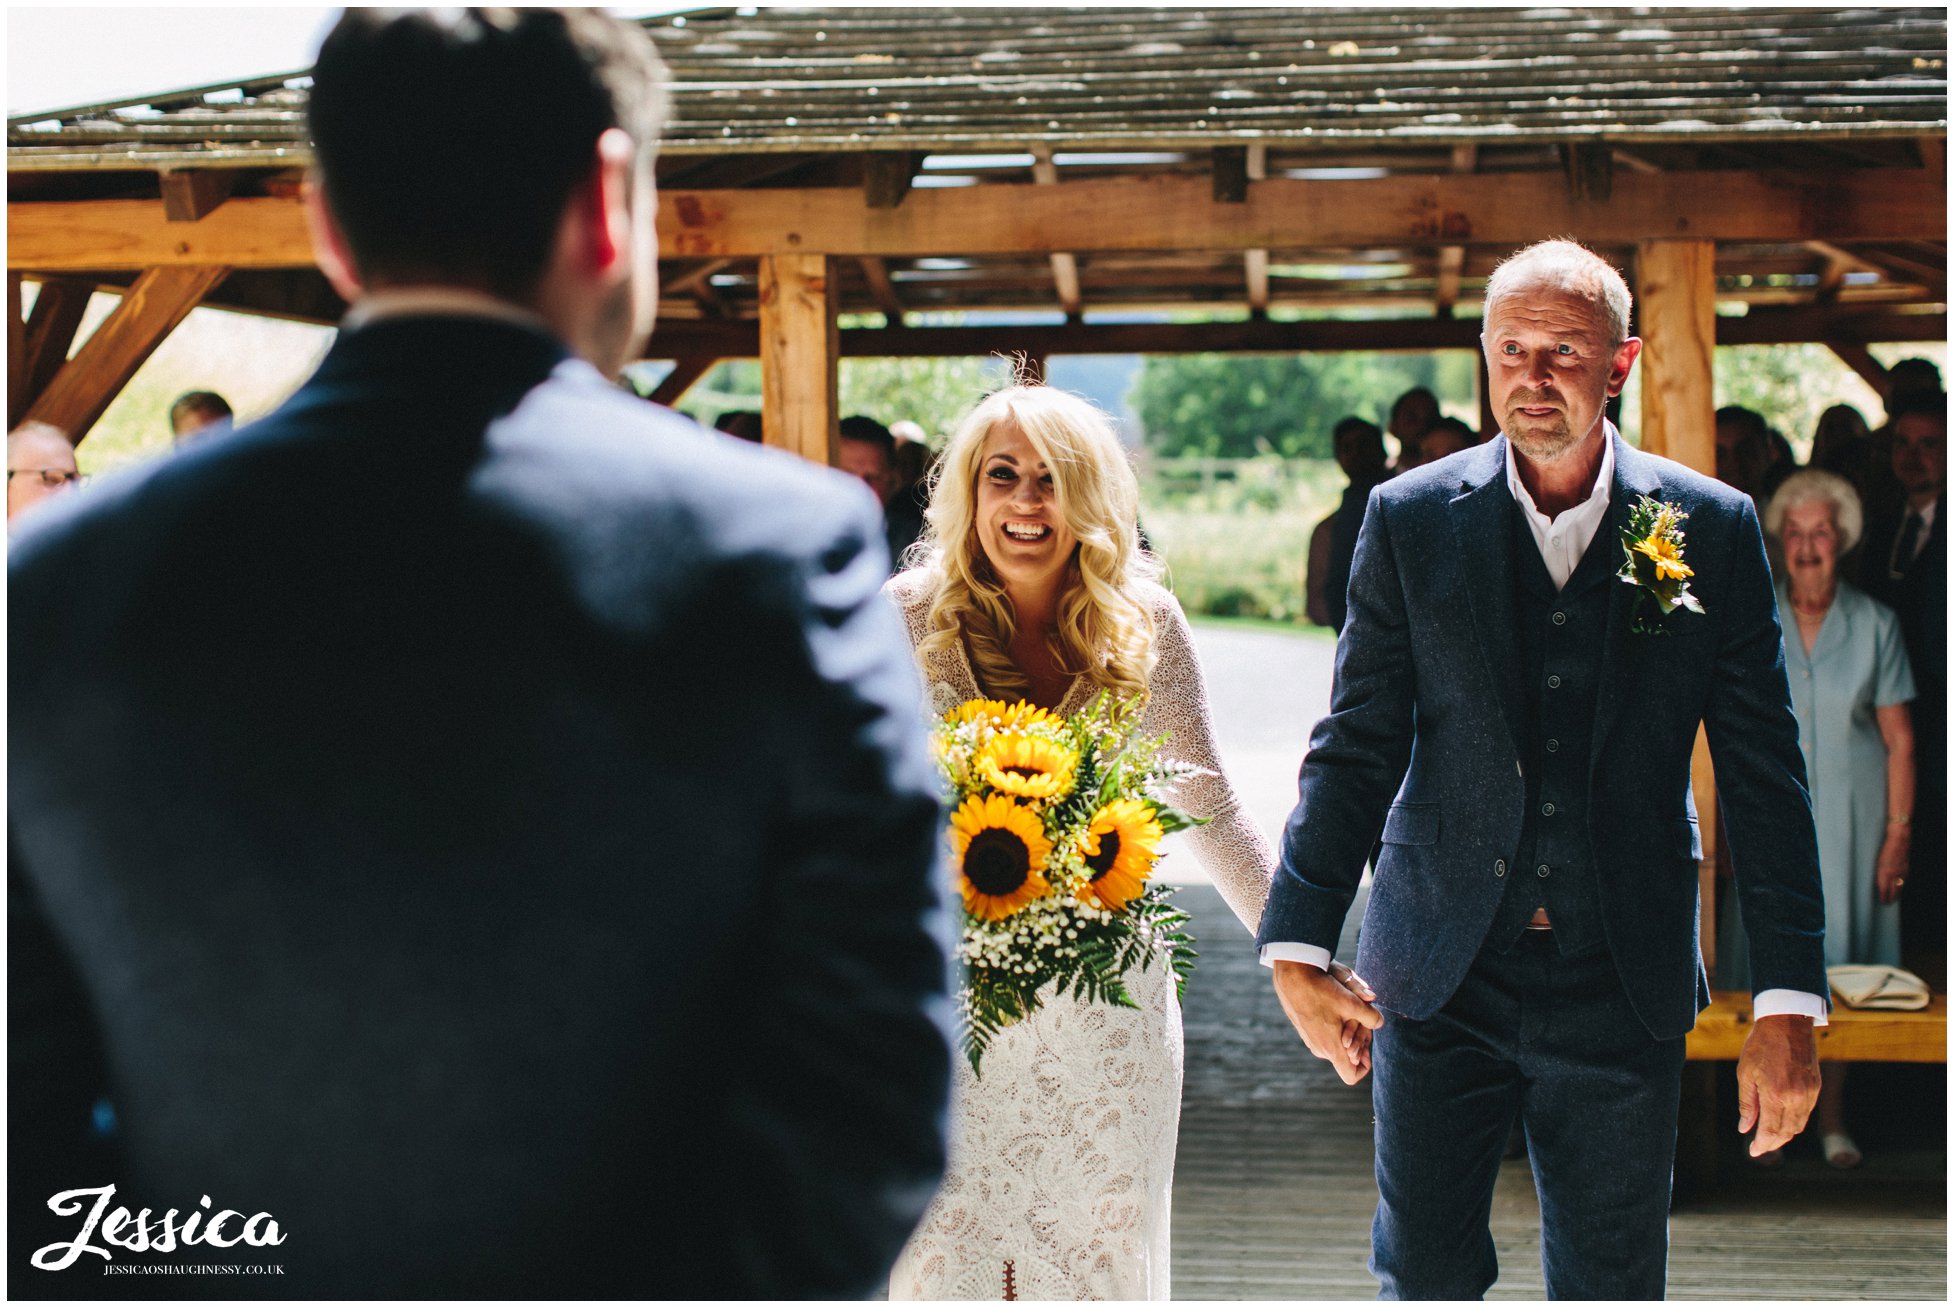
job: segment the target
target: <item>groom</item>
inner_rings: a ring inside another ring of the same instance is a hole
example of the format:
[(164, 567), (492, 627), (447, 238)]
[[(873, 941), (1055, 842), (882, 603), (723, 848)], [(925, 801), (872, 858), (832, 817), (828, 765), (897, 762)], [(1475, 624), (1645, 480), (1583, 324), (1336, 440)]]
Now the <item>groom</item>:
[[(780, 1299), (865, 1297), (878, 1287), (941, 1176), (951, 1054), (937, 803), (909, 646), (879, 590), (888, 570), (878, 506), (854, 479), (708, 433), (612, 384), (642, 344), (656, 306), (653, 168), (663, 73), (645, 32), (595, 10), (350, 10), (323, 43), (309, 107), (320, 183), (310, 207), (321, 266), (354, 308), (316, 375), (272, 416), (58, 505), (14, 542), (10, 564), (10, 1098), (11, 1286), (28, 1298), (153, 1285), (159, 1253), (104, 1245), (120, 1208), (220, 1225), (219, 1209), (276, 1222), (276, 1247), (180, 1248), (175, 1259), (282, 1269), (228, 1278), (230, 1292), (308, 1298)], [(55, 1193), (115, 1184), (117, 1194), (78, 1263), (54, 1271), (95, 1199), (50, 1212)], [(124, 1157), (114, 1169), (88, 1157), (90, 1110), (106, 1092)]]
[[(1821, 891), (1813, 826), (1762, 537), (1746, 496), (1624, 443), (1602, 412), (1626, 381), (1642, 344), (1627, 334), (1630, 294), (1616, 270), (1578, 244), (1554, 240), (1514, 254), (1487, 283), (1483, 341), (1502, 437), (1381, 485), (1371, 496), (1349, 585), (1350, 618), (1339, 643), (1332, 711), (1314, 731), (1259, 940), (1284, 1009), (1308, 1046), (1354, 1084), (1374, 1062), (1378, 1190), (1371, 1265), (1386, 1299), (1477, 1299), (1498, 1273), (1487, 1219), (1503, 1145), (1516, 1116), (1524, 1125), (1542, 1207), (1542, 1260), (1549, 1297), (1651, 1299), (1664, 1294), (1668, 1205), (1684, 1040), (1707, 996), (1698, 950), (1698, 835), (1689, 770), (1699, 722), (1707, 728), (1745, 925), (1754, 944), (1755, 1022), (1740, 1059), (1741, 1131), (1756, 1126), (1753, 1154), (1781, 1145), (1802, 1128), (1818, 1091), (1813, 1025), (1825, 1021)], [(1630, 512), (1645, 496), (1683, 511), (1682, 565), (1702, 609), (1644, 619), (1645, 596), (1619, 579)], [(1358, 970), (1376, 991), (1375, 1010), (1324, 972), (1379, 832), (1383, 845), (1360, 939)]]

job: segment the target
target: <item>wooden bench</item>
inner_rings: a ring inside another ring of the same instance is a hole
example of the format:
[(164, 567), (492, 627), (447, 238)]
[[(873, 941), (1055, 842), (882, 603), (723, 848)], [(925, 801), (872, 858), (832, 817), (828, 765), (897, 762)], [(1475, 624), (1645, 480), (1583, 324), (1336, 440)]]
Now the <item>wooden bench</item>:
[[(1947, 996), (1934, 995), (1927, 1008), (1914, 1012), (1847, 1008), (1836, 1000), (1827, 1025), (1816, 1030), (1820, 1061), (1946, 1062)], [(1701, 1013), (1687, 1043), (1687, 1057), (1693, 1061), (1737, 1060), (1752, 1021), (1751, 996), (1746, 992), (1716, 991), (1711, 1006)]]
[[(1737, 1060), (1752, 1022), (1752, 997), (1748, 992), (1716, 991), (1687, 1040), (1687, 1057), (1693, 1066), (1686, 1068), (1679, 1124), (1675, 1180), (1675, 1198), (1685, 1200), (1703, 1196), (1714, 1189), (1719, 1153), (1733, 1124), (1717, 1118), (1714, 1062)], [(1926, 1008), (1916, 1011), (1851, 1009), (1835, 1001), (1827, 1025), (1816, 1030), (1820, 1061), (1943, 1063), (1947, 1061), (1947, 995), (1934, 995)]]

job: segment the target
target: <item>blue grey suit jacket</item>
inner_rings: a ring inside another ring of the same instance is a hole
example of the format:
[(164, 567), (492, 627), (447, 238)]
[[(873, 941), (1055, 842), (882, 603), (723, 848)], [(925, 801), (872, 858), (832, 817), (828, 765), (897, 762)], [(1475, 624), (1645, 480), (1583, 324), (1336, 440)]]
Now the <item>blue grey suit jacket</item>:
[[(1383, 843), (1356, 964), (1388, 1010), (1421, 1019), (1437, 1011), (1458, 987), (1488, 931), (1505, 886), (1494, 865), (1515, 859), (1526, 797), (1518, 745), (1524, 699), (1512, 580), (1514, 538), (1504, 436), (1378, 486), (1369, 500), (1349, 587), (1350, 616), (1338, 645), (1332, 711), (1314, 730), (1259, 938), (1333, 948), (1380, 829)], [(1700, 722), (1707, 728), (1745, 925), (1755, 945), (1754, 986), (1825, 994), (1822, 897), (1812, 816), (1761, 531), (1748, 498), (1674, 462), (1641, 453), (1614, 436), (1616, 465), (1610, 510), (1595, 546), (1616, 551), (1629, 504), (1648, 493), (1687, 511), (1685, 552), (1705, 614), (1674, 613), (1667, 636), (1631, 634), (1632, 587), (1613, 580), (1590, 763), (1589, 841), (1607, 942), (1634, 1010), (1657, 1039), (1686, 1034), (1708, 995), (1698, 944), (1700, 842), (1691, 789), (1691, 757)]]
[[(947, 885), (941, 883), (939, 809), (909, 644), (879, 590), (888, 569), (879, 510), (854, 479), (722, 437), (619, 391), (543, 332), (481, 319), (387, 320), (343, 334), (313, 379), (271, 417), (75, 496), (16, 539), (10, 562), (11, 1188), (17, 1215), (46, 1217), (50, 1190), (116, 1181), (128, 1206), (268, 1210), (288, 1236), (250, 1292), (316, 1297), (839, 1298), (873, 1293), (941, 1178), (950, 1059)], [(75, 1142), (95, 1091), (103, 1078), (122, 1120), (122, 1164), (98, 1170)], [(62, 1276), (29, 1269), (14, 1225), (13, 1285), (58, 1294)], [(99, 1265), (71, 1272), (101, 1295)]]

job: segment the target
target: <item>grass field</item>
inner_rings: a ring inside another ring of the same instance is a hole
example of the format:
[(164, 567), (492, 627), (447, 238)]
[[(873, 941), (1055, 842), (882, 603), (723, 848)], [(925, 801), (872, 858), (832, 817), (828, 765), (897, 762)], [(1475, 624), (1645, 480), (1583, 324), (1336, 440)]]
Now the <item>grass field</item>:
[(1247, 468), (1239, 480), (1220, 483), (1211, 490), (1175, 495), (1154, 492), (1143, 495), (1142, 522), (1157, 552), (1167, 561), (1171, 586), (1189, 614), (1267, 620), (1291, 629), (1306, 627), (1304, 584), (1309, 538), (1316, 524), (1335, 507), (1344, 480), (1328, 461), (1257, 460), (1269, 466)]

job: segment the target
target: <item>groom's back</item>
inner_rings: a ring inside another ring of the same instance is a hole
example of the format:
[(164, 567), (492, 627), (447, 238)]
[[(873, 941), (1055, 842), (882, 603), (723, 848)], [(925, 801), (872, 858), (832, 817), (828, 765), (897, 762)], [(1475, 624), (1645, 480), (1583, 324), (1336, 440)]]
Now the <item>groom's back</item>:
[[(770, 1136), (793, 1065), (767, 1033), (793, 1003), (759, 985), (793, 957), (777, 935), (797, 893), (784, 840), (832, 786), (838, 832), (802, 832), (807, 851), (850, 833), (858, 800), (892, 808), (894, 823), (853, 826), (901, 889), (881, 925), (894, 952), (882, 1002), (927, 998), (942, 978), (923, 924), (933, 815), (926, 766), (906, 742), (909, 668), (880, 658), (902, 641), (872, 596), (882, 568), (874, 508), (851, 482), (710, 435), (613, 390), (541, 332), (476, 319), (382, 321), (344, 337), (315, 380), (274, 418), (74, 504), (20, 543), (12, 563), (11, 798), (14, 851), (98, 1011), (129, 1162), (126, 1176), (62, 1178), (64, 1188), (123, 1180), (130, 1204), (270, 1211), (288, 1240), (249, 1259), (284, 1264), (288, 1278), (250, 1293), (764, 1294), (855, 1290), (846, 1271), (739, 1262), (752, 1229), (728, 1214), (800, 1201), (739, 1192), (754, 1180), (794, 1190)], [(886, 1066), (928, 1095), (942, 1041), (910, 1012)], [(925, 1108), (897, 1144), (919, 1185), (931, 1166)], [(829, 679), (835, 660), (857, 664), (853, 682)], [(816, 1000), (812, 1023), (849, 1019)]]

